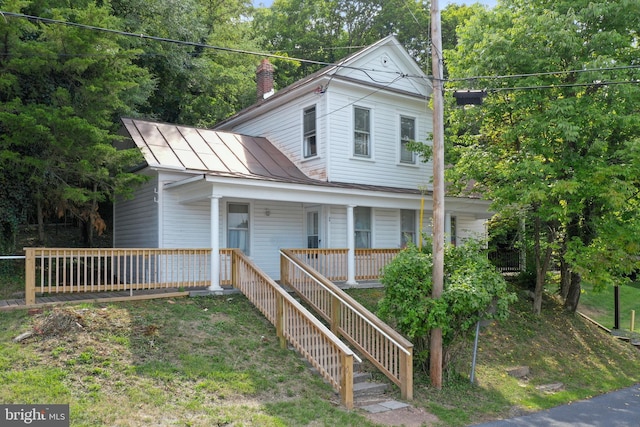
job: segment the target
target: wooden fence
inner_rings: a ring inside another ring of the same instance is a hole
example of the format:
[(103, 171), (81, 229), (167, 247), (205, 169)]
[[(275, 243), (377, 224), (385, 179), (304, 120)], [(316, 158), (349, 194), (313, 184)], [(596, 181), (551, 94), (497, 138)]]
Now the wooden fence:
[[(413, 345), (399, 333), (391, 328), (312, 267), (304, 264), (302, 258), (309, 258), (312, 252), (306, 251), (301, 258), (298, 250), (281, 250), (281, 283), (290, 287), (323, 318), (329, 323), (332, 332), (343, 337), (350, 343), (401, 389), (402, 397), (409, 400), (413, 399)], [(377, 261), (365, 264), (369, 268), (378, 268), (377, 260), (387, 256), (387, 251), (381, 256), (371, 256)], [(366, 270), (358, 277), (369, 277), (370, 270)], [(326, 251), (320, 248), (319, 252)]]
[[(27, 305), (34, 304), (36, 293), (50, 294), (87, 292), (130, 291), (148, 289), (205, 287), (210, 285), (211, 257), (211, 249), (161, 249), (145, 248), (131, 249), (109, 248), (89, 249), (67, 248), (25, 248), (25, 297)], [(220, 252), (221, 262), (220, 280), (222, 284), (231, 284), (231, 250), (225, 249)]]
[[(323, 248), (321, 249), (288, 249), (291, 253), (331, 281), (347, 281), (347, 263), (348, 249), (344, 248)], [(374, 280), (378, 279), (382, 268), (386, 265), (399, 253), (401, 249), (355, 249), (355, 280)]]

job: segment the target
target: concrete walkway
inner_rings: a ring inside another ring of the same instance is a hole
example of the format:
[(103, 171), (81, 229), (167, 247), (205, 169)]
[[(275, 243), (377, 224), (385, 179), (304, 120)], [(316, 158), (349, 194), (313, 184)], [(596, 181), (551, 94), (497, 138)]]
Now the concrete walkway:
[(496, 421), (476, 425), (473, 427), (640, 427), (640, 383), (630, 387), (588, 399), (557, 407), (532, 414), (511, 419)]

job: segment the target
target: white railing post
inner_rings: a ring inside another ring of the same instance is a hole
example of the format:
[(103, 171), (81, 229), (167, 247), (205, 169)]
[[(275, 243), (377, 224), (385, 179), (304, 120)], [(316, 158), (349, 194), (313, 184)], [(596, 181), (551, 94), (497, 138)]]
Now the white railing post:
[(211, 256), (211, 283), (208, 289), (211, 292), (217, 294), (222, 294), (223, 290), (220, 284), (220, 272), (221, 268), (220, 263), (220, 241), (219, 220), (220, 216), (219, 209), (219, 203), (221, 196), (213, 195), (210, 198), (210, 223), (211, 249), (212, 247)]
[(355, 277), (355, 242), (354, 215), (354, 211), (355, 205), (347, 205), (347, 244), (348, 248), (347, 257), (347, 279), (346, 284), (351, 285), (357, 284)]

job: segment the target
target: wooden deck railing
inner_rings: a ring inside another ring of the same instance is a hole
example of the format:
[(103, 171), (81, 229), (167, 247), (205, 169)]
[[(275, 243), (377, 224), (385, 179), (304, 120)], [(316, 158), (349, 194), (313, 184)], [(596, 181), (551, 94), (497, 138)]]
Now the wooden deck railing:
[(353, 359), (361, 360), (325, 326), (284, 290), (264, 273), (240, 251), (236, 249), (233, 253), (233, 259), (236, 281), (235, 285), (263, 314), (274, 325), (281, 344), (284, 348), (287, 341), (307, 359), (318, 371), (341, 395), (342, 403), (350, 410), (353, 406)]
[(409, 400), (413, 399), (413, 345), (399, 333), (391, 328), (312, 267), (304, 264), (297, 250), (281, 250), (281, 283), (294, 289), (298, 295), (329, 323), (332, 331), (336, 334), (342, 336), (350, 343), (401, 389), (402, 397)]
[[(109, 248), (89, 249), (67, 248), (25, 248), (25, 297), (27, 305), (34, 304), (36, 292), (49, 294), (66, 293), (95, 292), (171, 288), (188, 288), (210, 286), (211, 249), (155, 249), (149, 248), (129, 249)], [(221, 284), (230, 284), (232, 280), (231, 269), (231, 250), (226, 249), (221, 251)]]
[[(334, 281), (347, 281), (347, 263), (348, 249), (342, 248), (330, 249), (332, 248), (326, 248), (318, 249), (288, 249), (301, 260), (319, 272), (329, 280)], [(355, 249), (355, 280), (374, 280), (379, 278), (381, 269), (391, 261), (400, 251), (400, 249)]]

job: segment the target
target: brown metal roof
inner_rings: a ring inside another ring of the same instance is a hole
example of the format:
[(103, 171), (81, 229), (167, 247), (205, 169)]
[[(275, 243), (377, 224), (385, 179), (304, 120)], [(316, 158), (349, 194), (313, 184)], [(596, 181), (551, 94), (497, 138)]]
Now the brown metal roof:
[(143, 154), (148, 166), (175, 168), (202, 172), (209, 175), (311, 185), (336, 188), (405, 194), (420, 194), (420, 190), (393, 187), (348, 183), (322, 181), (308, 177), (288, 158), (267, 139), (263, 137), (255, 137), (207, 129), (128, 118), (121, 118), (124, 126), (130, 137)]
[(263, 137), (256, 137), (192, 127), (127, 118), (123, 118), (122, 121), (132, 140), (142, 152), (149, 166), (176, 168), (230, 176), (243, 176), (290, 182), (315, 182), (296, 167), (294, 163), (275, 147), (270, 141)]

